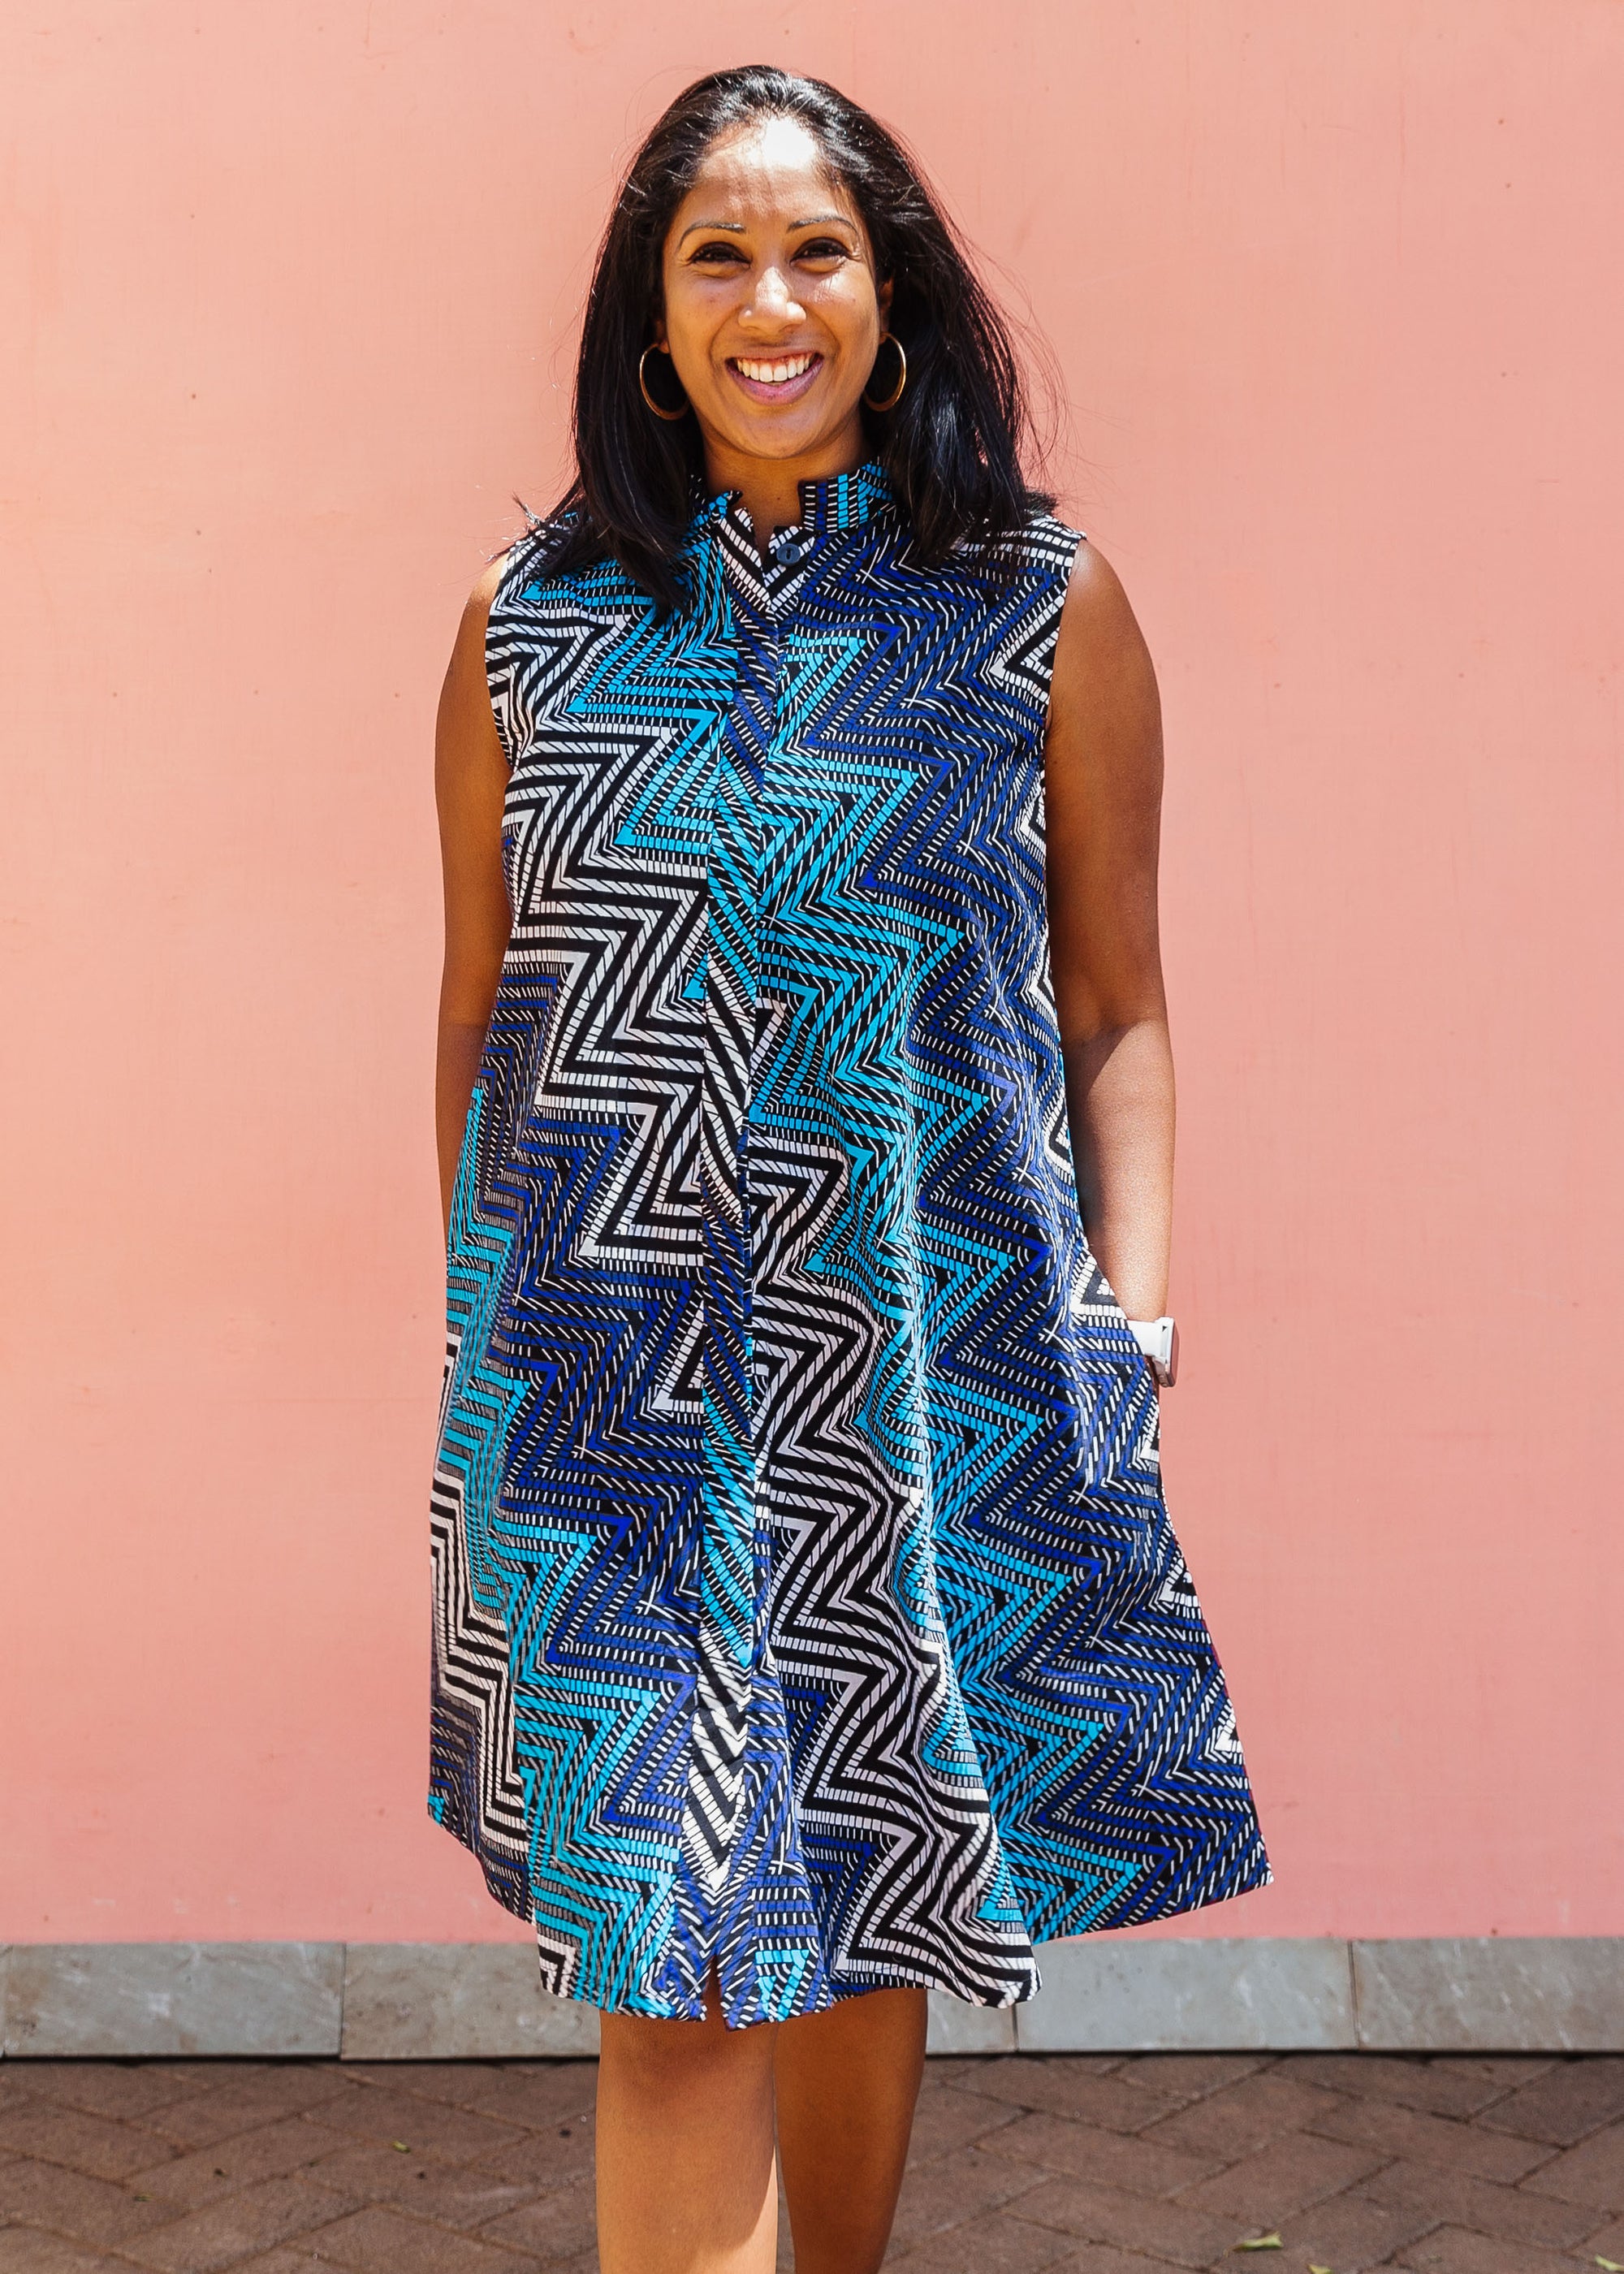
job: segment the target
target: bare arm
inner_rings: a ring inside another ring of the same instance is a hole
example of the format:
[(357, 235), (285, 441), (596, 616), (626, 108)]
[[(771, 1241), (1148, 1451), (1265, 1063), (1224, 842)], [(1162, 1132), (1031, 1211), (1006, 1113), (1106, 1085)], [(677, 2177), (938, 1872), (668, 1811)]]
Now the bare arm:
[(1154, 1319), (1165, 1309), (1170, 1243), (1175, 1116), (1174, 1077), (1158, 943), (1156, 889), (1162, 755), (1160, 703), (1151, 658), (1120, 583), (1105, 558), (1086, 543), (1080, 547), (1065, 601), (1056, 657), (1046, 758), (1047, 861), (1052, 966), (1081, 1209), (1089, 1245), (1129, 1318)]
[(501, 860), (501, 823), (508, 771), (491, 708), (485, 659), (485, 626), (501, 563), (482, 576), (464, 610), (441, 695), (437, 722), (435, 777), (444, 878), (445, 953), (440, 1003), (436, 1072), (436, 1122), (443, 1217), (448, 1238), (452, 1196), (464, 1126), (510, 930), (511, 915)]

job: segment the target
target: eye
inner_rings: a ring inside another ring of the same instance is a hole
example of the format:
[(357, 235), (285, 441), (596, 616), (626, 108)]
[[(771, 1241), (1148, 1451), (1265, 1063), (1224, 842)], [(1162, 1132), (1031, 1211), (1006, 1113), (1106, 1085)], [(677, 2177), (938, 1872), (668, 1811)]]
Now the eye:
[(831, 237), (821, 237), (808, 241), (798, 248), (797, 260), (826, 262), (853, 258), (850, 246), (841, 241)]
[(723, 263), (741, 263), (745, 259), (740, 248), (724, 239), (702, 242), (689, 256), (690, 265), (719, 265)]

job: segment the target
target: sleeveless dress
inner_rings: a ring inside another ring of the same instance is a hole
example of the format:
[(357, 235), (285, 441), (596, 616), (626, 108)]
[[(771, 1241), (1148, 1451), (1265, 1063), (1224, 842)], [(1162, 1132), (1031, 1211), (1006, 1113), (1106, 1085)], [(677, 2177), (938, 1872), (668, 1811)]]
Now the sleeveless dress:
[(489, 689), (509, 774), (502, 846), (514, 922), (461, 1148), (448, 1256), (448, 1338), (433, 1489), (431, 1815), (477, 1856), (494, 1899), (535, 1925), (545, 1986), (609, 2010), (698, 2018), (712, 1964), (729, 2025), (805, 2014), (873, 1987), (922, 1984), (992, 2007), (1033, 1995), (1039, 1940), (1155, 1919), (1256, 1888), (1270, 1876), (1224, 1682), (1162, 1497), (1154, 1379), (1086, 1244), (1072, 1166), (1046, 921), (1042, 750), (1056, 637), (1079, 531), (1036, 518), (1002, 573), (966, 548), (926, 569), (881, 468), (801, 486), (801, 518), (759, 553), (735, 493), (696, 501), (680, 566), (688, 605), (664, 620), (615, 563), (549, 575), (550, 524), (510, 554), (488, 617)]

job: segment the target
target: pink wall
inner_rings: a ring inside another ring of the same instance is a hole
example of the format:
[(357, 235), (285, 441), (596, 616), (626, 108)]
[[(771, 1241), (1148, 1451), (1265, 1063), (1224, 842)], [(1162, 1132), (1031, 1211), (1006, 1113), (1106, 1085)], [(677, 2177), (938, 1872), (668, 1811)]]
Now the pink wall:
[(1232, 1679), (1279, 1875), (1276, 1887), (1194, 1921), (1198, 1932), (1624, 1932), (1616, 1763), (1620, 1239), (1619, 569), (1624, 507), (1617, 128), (1624, 100), (1624, 11), (1599, 0), (1059, 0), (763, 6), (624, 0), (288, 0), (276, 9), (18, 0), (0, 29), (10, 229), (0, 440), (14, 538), (5, 554), (7, 1131), (5, 1811), (0, 1938), (468, 1938), (516, 1932), (425, 1810), (428, 1478), (442, 1335), (429, 1097), (439, 895), (428, 767), (432, 706), (462, 593), (527, 497), (556, 487), (573, 318), (617, 162), (661, 102), (696, 70), (761, 54), (830, 74), (903, 127), (1056, 347), (1074, 405), (1065, 501), (1119, 566), (1160, 660), (1169, 733), (1167, 940), (1183, 1104), (1177, 1284), (1188, 1376), (1167, 1405), (1169, 1492)]

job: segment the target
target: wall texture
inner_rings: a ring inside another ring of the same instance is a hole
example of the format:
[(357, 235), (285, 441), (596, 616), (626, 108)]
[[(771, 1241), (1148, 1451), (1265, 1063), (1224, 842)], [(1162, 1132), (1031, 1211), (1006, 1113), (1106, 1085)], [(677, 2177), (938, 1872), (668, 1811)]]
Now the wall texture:
[(1590, 0), (1039, 0), (989, 19), (981, 0), (673, 8), (640, 0), (293, 0), (268, 11), (155, 0), (18, 0), (1, 24), (8, 321), (1, 345), (4, 760), (6, 1593), (0, 1941), (436, 1941), (523, 1937), (425, 1811), (428, 1475), (442, 1340), (429, 1103), (439, 900), (428, 759), (433, 704), (462, 593), (528, 499), (557, 488), (574, 320), (614, 171), (640, 126), (695, 71), (759, 55), (827, 73), (903, 127), (1064, 370), (1072, 410), (1055, 464), (1067, 505), (1118, 565), (1159, 659), (1168, 722), (1167, 944), (1183, 1115), (1177, 1286), (1188, 1374), (1165, 1410), (1169, 1494), (1230, 1675), (1279, 1874), (1276, 1887), (1186, 1924), (1198, 1937), (1602, 1936), (1624, 1932), (1616, 1738), (1621, 1108), (1618, 568), (1624, 507), (1617, 130), (1624, 93), (1624, 10)]

